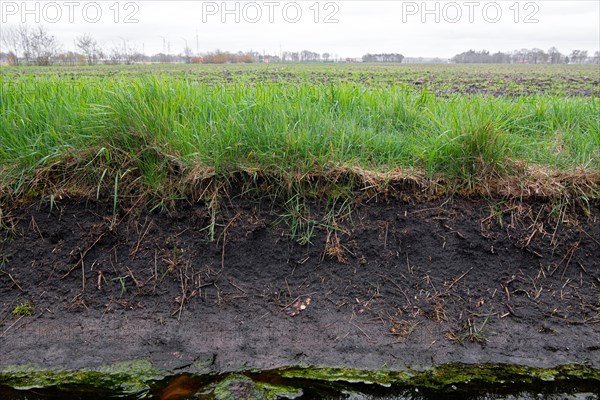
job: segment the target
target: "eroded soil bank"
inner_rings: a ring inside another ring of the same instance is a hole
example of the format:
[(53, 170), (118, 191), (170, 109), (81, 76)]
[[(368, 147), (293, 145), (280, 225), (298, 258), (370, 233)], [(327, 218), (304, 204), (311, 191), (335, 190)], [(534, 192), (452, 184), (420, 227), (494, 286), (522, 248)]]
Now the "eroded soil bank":
[(374, 198), (351, 206), (311, 202), (297, 214), (289, 207), (278, 208), (263, 201), (229, 200), (216, 212), (207, 204), (182, 202), (169, 213), (127, 212), (115, 216), (111, 205), (82, 200), (40, 201), (5, 212), (0, 277), (0, 370), (5, 372), (17, 365), (29, 365), (36, 369), (71, 370), (93, 369), (133, 360), (146, 360), (156, 372), (218, 374), (236, 371), (268, 371), (283, 367), (315, 366), (399, 372), (424, 371), (454, 362), (470, 365), (498, 364), (551, 369), (568, 364), (586, 369), (589, 385), (600, 380), (600, 206), (594, 203), (585, 208), (560, 202), (519, 202), (453, 198), (424, 203)]

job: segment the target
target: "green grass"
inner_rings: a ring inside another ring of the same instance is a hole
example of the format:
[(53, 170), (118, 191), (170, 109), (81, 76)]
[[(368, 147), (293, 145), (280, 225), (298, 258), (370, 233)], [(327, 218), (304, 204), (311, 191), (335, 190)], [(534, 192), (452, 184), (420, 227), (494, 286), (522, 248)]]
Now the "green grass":
[[(134, 182), (160, 198), (172, 196), (177, 184), (172, 178), (195, 169), (214, 170), (217, 175), (227, 176), (242, 170), (274, 173), (284, 177), (324, 173), (340, 166), (387, 172), (397, 167), (419, 169), (455, 182), (471, 185), (480, 179), (512, 173), (515, 160), (558, 170), (588, 169), (592, 171), (600, 169), (600, 101), (593, 97), (568, 97), (544, 94), (505, 96), (450, 94), (442, 96), (402, 84), (373, 85), (360, 81), (312, 82), (301, 68), (296, 79), (248, 83), (246, 75), (227, 83), (205, 83), (188, 74), (158, 73), (122, 76), (78, 74), (67, 80), (49, 73), (0, 76), (0, 188), (9, 193), (23, 193), (31, 190), (31, 183), (43, 169), (57, 181), (74, 179), (89, 184), (111, 188), (115, 211), (121, 186)], [(79, 169), (52, 170), (52, 166), (71, 162)]]
[(12, 315), (15, 317), (20, 317), (29, 316), (33, 315), (33, 306), (27, 301), (24, 302), (16, 306), (12, 311)]

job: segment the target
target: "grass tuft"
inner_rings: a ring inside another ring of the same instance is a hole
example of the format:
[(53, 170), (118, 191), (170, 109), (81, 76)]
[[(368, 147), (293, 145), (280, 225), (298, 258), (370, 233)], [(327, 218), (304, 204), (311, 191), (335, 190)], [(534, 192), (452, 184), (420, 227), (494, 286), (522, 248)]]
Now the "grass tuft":
[(32, 316), (33, 314), (33, 306), (27, 301), (16, 306), (12, 311), (12, 315), (15, 317), (19, 317)]
[(434, 170), (443, 170), (447, 176), (455, 178), (470, 185), (476, 180), (484, 180), (501, 176), (510, 171), (510, 157), (511, 153), (509, 144), (501, 130), (496, 128), (489, 120), (482, 124), (472, 127), (463, 128), (460, 133), (450, 134), (443, 144), (438, 155), (434, 160), (435, 164)]

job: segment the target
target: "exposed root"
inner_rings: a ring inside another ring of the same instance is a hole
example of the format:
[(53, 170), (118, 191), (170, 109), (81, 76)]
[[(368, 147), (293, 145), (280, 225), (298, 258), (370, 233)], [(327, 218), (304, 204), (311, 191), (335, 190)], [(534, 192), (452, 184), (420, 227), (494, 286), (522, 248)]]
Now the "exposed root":
[(326, 240), (324, 253), (330, 257), (336, 259), (338, 263), (344, 264), (348, 264), (348, 259), (345, 255), (345, 251), (341, 244), (336, 232), (328, 232), (327, 238)]
[[(310, 172), (285, 171), (280, 169), (239, 168), (233, 171), (218, 171), (212, 166), (185, 166), (177, 156), (168, 154), (164, 150), (150, 146), (141, 146), (137, 154), (127, 154), (116, 148), (98, 148), (61, 156), (36, 169), (29, 175), (21, 175), (19, 185), (6, 181), (0, 184), (0, 204), (35, 195), (51, 195), (58, 199), (62, 197), (101, 198), (111, 201), (115, 207), (125, 208), (140, 203), (153, 207), (166, 207), (176, 198), (211, 201), (220, 193), (233, 192), (243, 195), (255, 194), (287, 198), (294, 194), (317, 197), (343, 192), (348, 198), (369, 199), (381, 196), (399, 198), (418, 202), (440, 198), (454, 194), (524, 200), (529, 199), (560, 199), (564, 202), (583, 201), (600, 198), (600, 172), (595, 170), (558, 171), (538, 166), (527, 166), (523, 163), (513, 162), (516, 166), (508, 175), (485, 174), (469, 182), (456, 181), (440, 175), (432, 176), (417, 168), (395, 168), (386, 171), (368, 170), (354, 165), (342, 165), (326, 170)], [(140, 165), (151, 158), (160, 175), (159, 181), (149, 183)]]

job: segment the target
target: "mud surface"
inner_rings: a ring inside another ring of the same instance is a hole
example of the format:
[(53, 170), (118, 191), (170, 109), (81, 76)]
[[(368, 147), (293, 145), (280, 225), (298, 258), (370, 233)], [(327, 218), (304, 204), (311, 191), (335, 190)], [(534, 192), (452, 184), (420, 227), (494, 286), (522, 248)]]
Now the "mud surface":
[[(2, 263), (0, 269), (0, 366), (30, 363), (47, 368), (72, 369), (88, 368), (147, 357), (158, 367), (185, 373), (191, 366), (214, 373), (253, 369), (265, 370), (292, 365), (321, 365), (362, 369), (419, 370), (446, 363), (505, 363), (547, 368), (580, 362), (600, 369), (600, 206), (596, 204), (587, 209), (542, 203), (528, 204), (479, 200), (452, 199), (416, 205), (397, 200), (352, 205), (352, 213), (331, 213), (329, 229), (319, 222), (305, 235), (289, 236), (296, 220), (268, 203), (233, 200), (222, 206), (213, 225), (208, 205), (181, 203), (171, 213), (112, 214), (112, 206), (70, 199), (51, 204), (41, 201), (8, 212), (3, 221), (13, 229), (3, 231)], [(307, 208), (316, 222), (325, 204), (313, 203)], [(30, 304), (32, 316), (16, 315), (16, 306)], [(311, 245), (299, 244), (307, 238)]]

